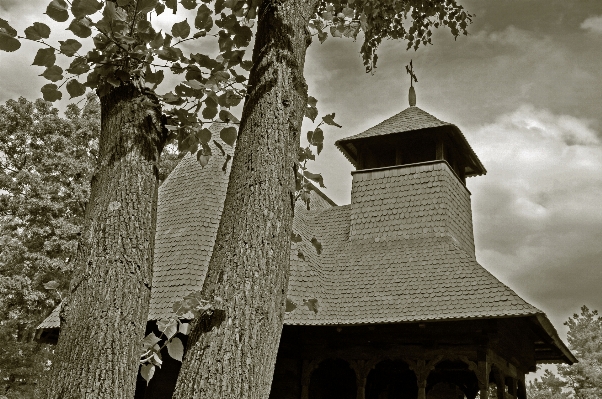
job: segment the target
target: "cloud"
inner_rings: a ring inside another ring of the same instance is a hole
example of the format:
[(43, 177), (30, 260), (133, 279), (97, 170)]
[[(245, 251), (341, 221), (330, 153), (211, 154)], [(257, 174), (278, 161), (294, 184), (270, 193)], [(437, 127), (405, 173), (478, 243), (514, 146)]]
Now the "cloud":
[(588, 18), (584, 20), (580, 26), (583, 29), (588, 30), (592, 32), (602, 34), (602, 15), (600, 16), (593, 16)]
[(469, 187), (473, 194), (473, 209), (478, 260), (493, 273), (537, 306), (554, 314), (557, 325), (585, 303), (599, 310), (602, 306), (598, 290), (602, 283), (602, 205), (602, 142), (590, 121), (567, 115), (560, 115), (528, 105), (522, 105), (513, 112), (500, 116), (494, 122), (473, 130), (469, 139), (488, 171), (486, 176), (469, 180)]

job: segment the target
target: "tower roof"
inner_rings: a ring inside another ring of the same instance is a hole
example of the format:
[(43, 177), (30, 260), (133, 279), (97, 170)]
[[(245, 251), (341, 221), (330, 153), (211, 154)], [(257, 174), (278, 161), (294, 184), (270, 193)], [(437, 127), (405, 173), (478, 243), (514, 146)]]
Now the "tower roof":
[(421, 109), (415, 106), (411, 106), (361, 133), (336, 141), (335, 144), (343, 153), (353, 165), (357, 167), (357, 147), (353, 144), (359, 141), (365, 139), (418, 131), (446, 128), (450, 131), (452, 137), (458, 145), (462, 148), (472, 164), (467, 176), (474, 176), (486, 174), (486, 170), (481, 162), (458, 127), (450, 123), (442, 121)]

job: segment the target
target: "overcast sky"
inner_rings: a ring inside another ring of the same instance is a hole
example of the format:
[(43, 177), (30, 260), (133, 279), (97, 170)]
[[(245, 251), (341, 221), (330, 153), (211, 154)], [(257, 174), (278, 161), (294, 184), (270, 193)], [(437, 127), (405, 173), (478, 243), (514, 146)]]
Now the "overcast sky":
[[(584, 304), (602, 311), (602, 76), (602, 0), (463, 0), (462, 4), (475, 16), (469, 35), (453, 40), (448, 30), (434, 33), (434, 45), (407, 53), (402, 42), (386, 41), (379, 50), (379, 63), (374, 75), (366, 74), (359, 53), (360, 41), (330, 38), (323, 44), (313, 43), (308, 52), (306, 70), (310, 94), (317, 98), (320, 112), (336, 112), (336, 119), (344, 128), (326, 128), (325, 148), (313, 169), (324, 174), (328, 194), (339, 204), (350, 203), (351, 166), (333, 144), (335, 140), (361, 132), (406, 108), (409, 80), (404, 67), (412, 59), (419, 82), (416, 86), (418, 106), (440, 119), (457, 125), (463, 132), (488, 171), (487, 175), (468, 179), (467, 185), (472, 194), (475, 238), (479, 262), (524, 298), (546, 312), (558, 330), (565, 336), (564, 321)], [(44, 83), (41, 67), (30, 66), (37, 47), (27, 44), (14, 54), (0, 53), (0, 102), (23, 95), (32, 100), (39, 97), (39, 89)], [(21, 32), (35, 20), (50, 23), (50, 18), (42, 15), (47, 1), (0, 0), (0, 17), (7, 19)]]

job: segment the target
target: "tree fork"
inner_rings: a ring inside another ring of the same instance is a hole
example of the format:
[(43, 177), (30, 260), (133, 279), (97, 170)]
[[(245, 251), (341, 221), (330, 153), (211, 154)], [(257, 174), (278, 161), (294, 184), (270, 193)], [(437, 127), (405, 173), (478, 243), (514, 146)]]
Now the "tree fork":
[(160, 104), (154, 95), (141, 91), (132, 84), (124, 83), (101, 98), (101, 132), (99, 142), (99, 158), (92, 184), (77, 255), (76, 264), (68, 298), (63, 303), (61, 314), (61, 331), (56, 350), (56, 359), (47, 379), (38, 396), (45, 399), (94, 398), (131, 399), (134, 395), (140, 356), (139, 344), (144, 336), (150, 295), (157, 198), (159, 157), (165, 140)]
[(284, 0), (280, 1), (263, 1), (258, 11), (258, 26), (249, 81), (249, 94), (245, 103), (223, 211), (202, 294), (207, 299), (222, 298), (221, 309), (213, 314), (213, 322), (195, 322), (173, 398), (268, 398), (283, 321), (288, 282), (293, 211), (290, 199), (295, 190), (294, 166), (297, 158), (301, 125), (307, 102), (307, 87), (303, 75), (306, 48), (312, 40), (306, 27), (318, 1)]

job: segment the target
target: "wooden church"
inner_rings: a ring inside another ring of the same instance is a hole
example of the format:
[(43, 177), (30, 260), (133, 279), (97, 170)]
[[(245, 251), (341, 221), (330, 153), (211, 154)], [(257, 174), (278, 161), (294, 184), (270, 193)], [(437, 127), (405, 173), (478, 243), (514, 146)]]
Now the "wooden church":
[[(465, 184), (466, 178), (486, 174), (485, 168), (457, 126), (439, 120), (414, 105), (363, 132), (335, 142), (337, 146), (356, 169), (352, 174), (351, 204), (338, 206), (318, 190), (312, 193), (309, 211), (301, 202), (295, 208), (294, 230), (303, 240), (293, 244), (287, 312), (276, 363), (270, 399), (423, 399), (526, 398), (525, 374), (536, 370), (536, 364), (577, 362), (544, 313), (522, 299), (480, 265), (475, 257), (470, 193)], [(171, 314), (172, 304), (184, 294), (201, 288), (210, 257), (224, 202), (229, 173), (221, 171), (225, 159), (216, 148), (208, 165), (202, 169), (194, 157), (185, 157), (160, 188), (153, 283), (149, 323)], [(136, 398), (171, 398), (180, 363), (164, 355), (164, 365), (148, 385), (140, 383)], [(58, 310), (40, 326), (42, 336), (51, 337), (59, 332)], [(319, 254), (310, 241), (315, 237), (323, 246)]]

